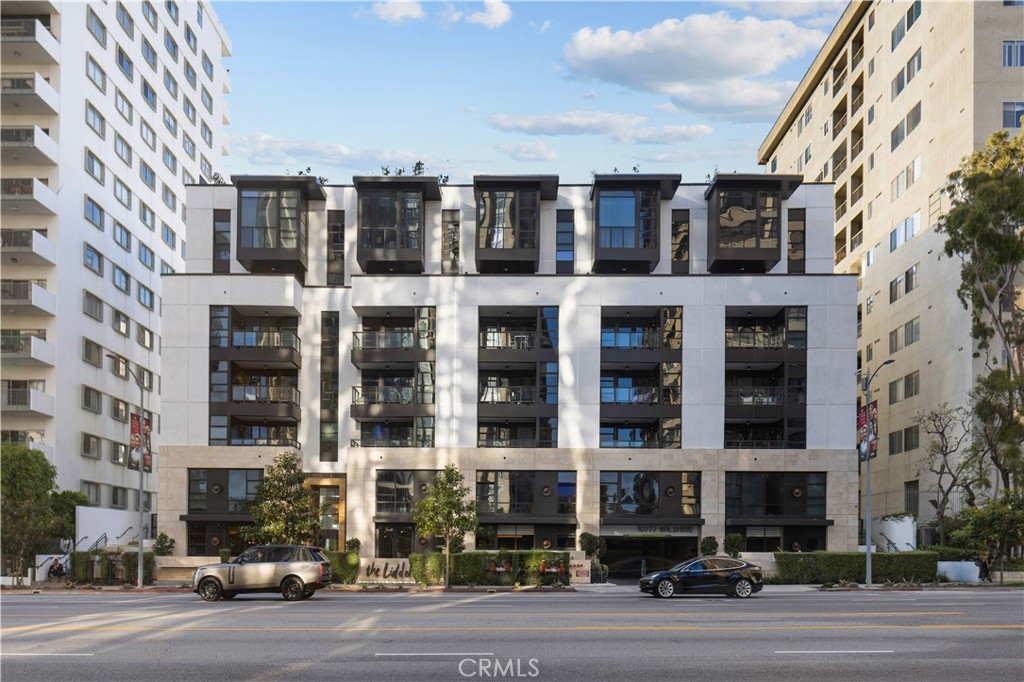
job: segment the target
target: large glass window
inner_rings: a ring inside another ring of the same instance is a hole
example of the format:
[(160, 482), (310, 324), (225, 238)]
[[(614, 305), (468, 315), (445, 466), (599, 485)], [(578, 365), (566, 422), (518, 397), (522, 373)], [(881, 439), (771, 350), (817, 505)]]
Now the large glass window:
[(231, 248), (230, 239), (231, 219), (229, 210), (214, 210), (213, 221), (213, 273), (230, 273)]
[(785, 516), (825, 518), (826, 474), (821, 472), (726, 472), (726, 516), (733, 518), (753, 518), (769, 516)]
[(364, 248), (397, 249), (420, 249), (420, 239), (423, 224), (422, 197), (421, 192), (409, 191), (369, 190), (360, 193), (360, 246)]
[(254, 501), (262, 479), (263, 471), (258, 469), (233, 469), (228, 471), (228, 512), (243, 512), (247, 510), (250, 502)]
[(497, 249), (507, 248), (528, 249), (536, 248), (540, 209), (540, 195), (538, 190), (482, 190), (477, 193), (478, 247)]
[(598, 246), (602, 248), (619, 248), (623, 249), (644, 248), (656, 248), (659, 223), (659, 193), (655, 190), (600, 190), (597, 202)]
[(305, 207), (298, 190), (241, 190), (241, 216), (240, 220), (241, 236), (241, 246), (251, 248), (279, 248), (304, 250), (306, 243), (306, 222)]
[(413, 524), (377, 524), (375, 529), (376, 539), (376, 547), (375, 556), (382, 558), (407, 558), (412, 551), (415, 528)]
[(478, 513), (491, 514), (527, 514), (534, 512), (534, 488), (535, 474), (531, 471), (478, 471), (476, 477), (476, 496)]
[(763, 190), (757, 191), (749, 190), (730, 189), (719, 192), (719, 246), (723, 248), (777, 248), (779, 243), (780, 226), (779, 221), (779, 195), (777, 191)]
[(556, 212), (556, 274), (572, 274), (574, 270), (574, 255), (575, 235), (574, 210), (570, 209), (560, 210)]
[(660, 488), (658, 474), (651, 472), (626, 472), (602, 471), (600, 475), (601, 515), (659, 515)]
[(376, 513), (411, 513), (413, 509), (414, 499), (415, 472), (406, 470), (382, 470), (377, 472), (376, 499)]
[(673, 273), (682, 274), (689, 272), (690, 241), (690, 220), (689, 209), (672, 209), (672, 263)]
[(800, 274), (805, 272), (805, 247), (806, 225), (806, 209), (790, 209), (788, 213), (788, 272), (792, 274)]

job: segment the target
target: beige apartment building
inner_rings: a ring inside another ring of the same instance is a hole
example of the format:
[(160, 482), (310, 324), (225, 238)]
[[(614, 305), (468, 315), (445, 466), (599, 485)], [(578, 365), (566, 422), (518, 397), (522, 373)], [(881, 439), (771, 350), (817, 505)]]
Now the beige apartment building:
[[(1024, 1), (979, 2), (851, 2), (759, 149), (759, 160), (769, 173), (802, 174), (806, 181), (834, 182), (834, 271), (858, 275), (858, 367), (872, 372), (890, 357), (895, 361), (878, 372), (871, 389), (878, 408), (877, 456), (872, 462), (872, 517), (909, 512), (918, 515), (918, 541), (930, 539), (921, 529), (934, 515), (934, 475), (921, 469), (928, 437), (915, 426), (914, 415), (942, 404), (965, 405), (978, 372), (1006, 362), (994, 353), (974, 358), (969, 315), (956, 297), (960, 262), (942, 255), (944, 236), (934, 228), (950, 204), (943, 191), (949, 173), (996, 130), (1019, 132), (1024, 111)], [(861, 465), (861, 489), (866, 488)]]

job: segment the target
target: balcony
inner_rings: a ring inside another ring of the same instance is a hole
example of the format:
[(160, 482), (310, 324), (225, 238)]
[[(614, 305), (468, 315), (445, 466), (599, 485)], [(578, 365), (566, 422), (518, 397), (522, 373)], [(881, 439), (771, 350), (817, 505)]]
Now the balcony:
[(536, 273), (539, 263), (541, 202), (557, 199), (558, 175), (491, 176), (474, 176), (474, 190), (477, 206), (476, 250), (475, 254), (478, 273)]
[(0, 280), (0, 300), (4, 315), (56, 316), (56, 296), (45, 288), (44, 283), (26, 280)]
[(19, 330), (11, 331), (5, 330), (0, 337), (0, 358), (4, 366), (35, 367), (55, 367), (55, 346), (44, 339), (34, 335), (43, 333), (42, 330)]
[(863, 232), (858, 232), (853, 234), (851, 238), (851, 242), (850, 249), (851, 247), (851, 252), (861, 246), (863, 242)]
[(851, 58), (851, 68), (855, 69), (859, 66), (863, 59), (864, 53), (864, 49), (863, 45), (855, 47), (854, 51)]
[(422, 336), (418, 330), (411, 327), (397, 327), (380, 330), (367, 330), (353, 333), (351, 357), (353, 364), (360, 369), (380, 369), (398, 363), (428, 362), (434, 360), (433, 338)]
[(430, 447), (426, 444), (417, 444), (411, 436), (409, 437), (381, 438), (359, 438), (350, 440), (350, 447), (356, 448), (369, 447), (400, 447), (404, 448), (411, 447)]
[(846, 81), (849, 72), (844, 68), (839, 74), (833, 74), (832, 88), (834, 95), (837, 95)]
[(836, 162), (833, 165), (833, 172), (832, 176), (834, 181), (838, 179), (845, 171), (847, 168), (847, 160), (845, 157)]
[(231, 406), (218, 405), (219, 411), (227, 411), (232, 416), (243, 420), (257, 418), (298, 421), (301, 417), (301, 396), (298, 388), (290, 386), (275, 386), (244, 384), (232, 384), (231, 389)]
[(727, 349), (763, 349), (772, 350), (783, 349), (787, 347), (785, 330), (739, 331), (727, 330), (725, 340)]
[(855, 114), (859, 110), (863, 104), (864, 99), (864, 95), (863, 90), (853, 98), (851, 105), (851, 115)]
[(848, 203), (844, 199), (840, 204), (836, 206), (834, 216), (835, 220), (837, 221), (845, 215), (848, 210)]
[(57, 143), (42, 129), (38, 126), (3, 126), (0, 130), (0, 160), (4, 166), (50, 166), (57, 165), (59, 149)]
[(434, 391), (430, 388), (417, 388), (410, 385), (403, 386), (367, 385), (352, 387), (351, 417), (358, 420), (377, 419), (399, 419), (434, 415)]
[(489, 331), (481, 332), (479, 336), (479, 348), (491, 350), (531, 350), (535, 348), (537, 343), (537, 335), (535, 331)]
[(20, 67), (34, 65), (55, 65), (59, 63), (60, 43), (39, 20), (32, 18), (10, 17), (0, 20), (0, 44), (2, 48), (0, 58), (5, 65), (15, 65)]
[(864, 141), (863, 136), (857, 140), (851, 145), (851, 160), (856, 159), (863, 150), (864, 145)]
[(480, 385), (478, 393), (478, 403), (492, 405), (532, 405), (536, 403), (537, 397), (537, 387), (533, 385), (507, 386), (496, 386)]
[(845, 128), (848, 121), (848, 117), (846, 113), (844, 113), (837, 119), (833, 116), (833, 125), (832, 136), (833, 140), (837, 139), (841, 133)]
[(230, 347), (210, 347), (211, 360), (227, 360), (241, 366), (256, 367), (266, 367), (276, 369), (292, 369), (301, 367), (301, 341), (295, 329), (276, 327), (252, 327), (243, 329), (232, 329), (230, 333)]
[(57, 115), (59, 108), (59, 96), (56, 90), (38, 73), (4, 73), (0, 79), (0, 113), (7, 115)]
[(2, 200), (0, 204), (0, 213), (5, 216), (55, 216), (57, 212), (57, 196), (47, 185), (45, 181), (35, 178), (14, 178), (0, 180), (0, 193)]
[(27, 230), (6, 230), (0, 231), (0, 257), (4, 265), (56, 265), (57, 252), (56, 245), (48, 239), (43, 231)]
[(5, 415), (12, 416), (16, 414), (40, 417), (53, 417), (55, 413), (55, 398), (41, 390), (30, 388), (10, 388), (6, 383), (0, 391), (0, 407)]
[(863, 196), (864, 191), (863, 182), (852, 189), (851, 193), (850, 202), (851, 206), (855, 205)]
[(782, 386), (758, 386), (730, 387), (725, 388), (725, 405), (732, 405), (756, 406), (763, 405), (774, 406), (783, 405), (785, 390)]
[(834, 258), (834, 263), (838, 264), (847, 257), (847, 248), (845, 245), (835, 251)]

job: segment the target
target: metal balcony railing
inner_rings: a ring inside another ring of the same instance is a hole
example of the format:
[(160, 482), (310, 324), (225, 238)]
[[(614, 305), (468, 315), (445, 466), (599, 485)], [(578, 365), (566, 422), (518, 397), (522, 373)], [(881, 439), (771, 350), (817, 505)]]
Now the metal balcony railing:
[(550, 439), (527, 438), (513, 438), (491, 437), (478, 440), (478, 447), (485, 448), (535, 448), (554, 447), (553, 443)]
[(846, 201), (845, 200), (835, 208), (835, 220), (839, 220), (846, 213), (848, 209), (848, 205)]
[(837, 93), (840, 88), (842, 87), (846, 80), (848, 73), (845, 68), (837, 75), (833, 75), (832, 89), (834, 93)]
[(863, 104), (864, 99), (864, 95), (863, 91), (856, 95), (853, 99), (851, 103), (851, 115), (855, 113), (860, 109)]
[(844, 130), (848, 120), (848, 116), (844, 113), (838, 120), (833, 122), (833, 131), (832, 136), (835, 140), (843, 130)]
[(4, 126), (0, 131), (0, 143), (4, 148), (25, 147), (30, 147), (34, 145), (35, 139), (35, 128), (31, 126), (25, 127), (12, 127)]
[(854, 188), (851, 192), (851, 196), (850, 201), (851, 206), (861, 199), (863, 195), (864, 190), (863, 183)]
[(853, 53), (851, 57), (851, 68), (855, 69), (861, 62), (863, 58), (864, 54), (864, 47), (860, 45)]
[(833, 162), (833, 180), (839, 178), (845, 171), (847, 167), (847, 159), (844, 157), (837, 162)]
[(431, 447), (432, 443), (426, 441), (422, 442), (417, 442), (411, 437), (397, 437), (393, 438), (359, 438), (350, 440), (350, 447)]
[(297, 449), (301, 449), (301, 443), (293, 437), (285, 436), (248, 436), (244, 434), (240, 434), (229, 437), (228, 445), (233, 446), (272, 446), (289, 447)]
[(36, 28), (43, 25), (34, 18), (3, 18), (0, 22), (0, 36), (5, 41), (27, 40), (36, 38), (37, 33)]
[(851, 146), (851, 152), (850, 156), (851, 160), (856, 158), (863, 150), (864, 145), (864, 141), (863, 137), (855, 141)]
[(602, 331), (602, 348), (637, 350), (656, 350), (666, 348), (665, 335), (661, 330), (655, 329), (639, 330), (624, 331), (612, 330)]
[(0, 283), (0, 300), (11, 302), (29, 302), (32, 298), (32, 286), (37, 285), (45, 289), (46, 282), (42, 280), (35, 281), (31, 280), (2, 280)]
[(677, 404), (678, 389), (673, 387), (645, 386), (632, 386), (628, 387), (601, 388), (601, 404), (634, 405)]
[(14, 198), (27, 195), (32, 195), (33, 191), (33, 178), (9, 178), (0, 181), (0, 192), (5, 197)]
[(725, 447), (732, 449), (744, 448), (749, 449), (757, 448), (758, 449), (779, 449), (784, 447), (786, 441), (779, 439), (774, 439), (754, 438), (748, 439), (735, 437), (727, 435), (725, 441)]
[(486, 500), (477, 500), (477, 512), (481, 514), (531, 514), (534, 510), (534, 502), (497, 502)]
[(835, 251), (834, 261), (837, 264), (847, 257), (847, 249), (845, 245), (839, 249)]
[(29, 73), (20, 73), (16, 74), (4, 74), (0, 79), (0, 92), (10, 95), (15, 94), (30, 94), (35, 92), (35, 74)]
[(862, 244), (863, 240), (863, 232), (858, 232), (851, 237), (851, 251), (857, 248)]

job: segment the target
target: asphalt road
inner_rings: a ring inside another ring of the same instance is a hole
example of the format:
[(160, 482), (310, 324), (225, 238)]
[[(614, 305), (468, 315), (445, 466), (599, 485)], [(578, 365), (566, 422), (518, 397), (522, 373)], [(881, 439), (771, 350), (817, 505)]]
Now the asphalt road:
[(208, 604), (189, 593), (82, 592), (4, 593), (0, 599), (0, 672), (3, 682), (41, 681), (156, 682), (263, 680), (410, 682), (421, 680), (702, 680), (784, 680), (791, 681), (890, 680), (1015, 682), (1024, 680), (1024, 590), (974, 590), (818, 592), (808, 588), (771, 587), (747, 600), (707, 596), (658, 600), (627, 587), (596, 587), (577, 593), (379, 593), (321, 592), (309, 601), (289, 603), (277, 595), (241, 595), (234, 600)]

